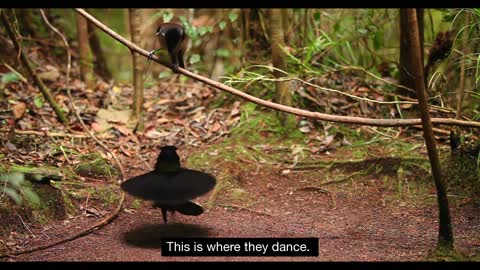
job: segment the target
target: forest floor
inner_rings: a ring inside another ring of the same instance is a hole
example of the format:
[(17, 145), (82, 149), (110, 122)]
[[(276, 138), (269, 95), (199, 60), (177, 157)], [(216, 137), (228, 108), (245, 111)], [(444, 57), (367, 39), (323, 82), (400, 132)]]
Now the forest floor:
[[(371, 174), (353, 177), (341, 183), (323, 188), (314, 187), (333, 176), (324, 172), (320, 174), (302, 171), (283, 174), (276, 169), (245, 162), (219, 162), (208, 171), (226, 170), (235, 178), (234, 182), (245, 196), (232, 196), (232, 191), (220, 190), (214, 206), (198, 217), (190, 217), (177, 214), (167, 225), (163, 223), (161, 212), (146, 203), (137, 208), (131, 208), (132, 198), (127, 196), (125, 208), (114, 221), (101, 229), (75, 240), (44, 250), (8, 258), (9, 261), (421, 261), (426, 260), (436, 244), (438, 224), (437, 209), (433, 199), (417, 205), (412, 201), (408, 202), (399, 197), (396, 187), (385, 183), (383, 176), (397, 174), (399, 159), (380, 158), (351, 167), (350, 171), (363, 171), (372, 164), (381, 169)], [(160, 240), (164, 237), (272, 237), (276, 238), (291, 237), (319, 237), (319, 257), (161, 257)], [(456, 201), (451, 208), (457, 250), (467, 257), (480, 255), (480, 208), (475, 204)], [(37, 237), (19, 248), (35, 246), (62, 238), (98, 220), (92, 217), (82, 216), (69, 221), (69, 226), (59, 222), (50, 226), (48, 231), (40, 228), (31, 230)], [(130, 177), (146, 172), (137, 159), (124, 160)], [(208, 147), (197, 147), (192, 151), (183, 148), (179, 153), (183, 157), (207, 151)], [(211, 193), (197, 201), (206, 205)], [(435, 199), (434, 189), (430, 188), (427, 197)]]
[[(193, 217), (177, 214), (164, 225), (160, 210), (152, 208), (149, 202), (138, 201), (128, 195), (118, 216), (110, 223), (82, 237), (39, 251), (0, 259), (7, 261), (418, 261), (429, 260), (437, 242), (438, 218), (435, 187), (429, 173), (429, 165), (420, 129), (398, 129), (322, 124), (296, 119), (302, 126), (290, 131), (276, 120), (276, 115), (267, 109), (263, 111), (247, 103), (243, 105), (224, 96), (223, 104), (212, 104), (220, 100), (212, 89), (194, 84), (158, 84), (145, 90), (145, 131), (134, 135), (127, 123), (132, 95), (131, 87), (100, 84), (93, 90), (86, 90), (79, 80), (70, 84), (77, 107), (82, 109), (82, 119), (119, 158), (125, 170), (126, 179), (149, 171), (156, 159), (158, 145), (177, 145), (183, 166), (208, 172), (217, 177), (217, 188), (197, 200), (207, 209), (201, 216)], [(22, 208), (0, 205), (6, 209), (15, 209), (9, 217), (0, 219), (0, 228), (11, 228), (0, 240), (10, 253), (54, 242), (74, 234), (103, 219), (116, 208), (120, 192), (117, 185), (120, 175), (107, 173), (108, 177), (98, 177), (78, 167), (94, 153), (98, 154), (91, 163), (95, 165), (99, 156), (115, 167), (112, 156), (82, 132), (81, 126), (70, 111), (71, 122), (67, 128), (57, 123), (51, 108), (30, 101), (39, 97), (38, 91), (30, 87), (27, 91), (7, 91), (6, 98), (12, 101), (16, 122), (15, 135), (10, 128), (8, 140), (2, 143), (1, 165), (8, 169), (13, 165), (52, 166), (63, 171), (63, 180), (55, 183), (55, 188), (71, 198), (70, 211), (65, 219), (49, 219), (38, 222), (39, 210), (32, 219), (22, 213)], [(314, 237), (319, 239), (319, 255), (312, 257), (163, 257), (159, 241), (165, 237), (246, 237), (250, 238), (267, 237), (281, 238)], [(456, 249), (463, 256), (459, 259), (478, 260), (480, 253), (480, 208), (476, 200), (456, 189), (449, 195)], [(377, 117), (386, 111), (395, 111), (395, 105), (385, 111), (376, 103), (357, 104), (340, 94), (329, 106), (337, 114)], [(439, 146), (444, 160), (448, 159), (450, 150), (444, 140)], [(57, 96), (65, 110), (69, 108), (65, 92), (58, 92)], [(47, 136), (40, 130), (48, 126), (56, 135)], [(333, 99), (319, 94), (318, 100)]]

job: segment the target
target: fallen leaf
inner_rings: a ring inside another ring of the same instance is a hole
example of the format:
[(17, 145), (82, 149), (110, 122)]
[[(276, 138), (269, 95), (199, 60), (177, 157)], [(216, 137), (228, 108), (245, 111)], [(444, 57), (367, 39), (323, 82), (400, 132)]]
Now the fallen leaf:
[(117, 124), (113, 124), (112, 126), (125, 136), (128, 136), (132, 134), (132, 131), (128, 129), (128, 128), (123, 125)]
[(311, 128), (308, 126), (303, 126), (298, 129), (303, 133), (309, 133), (311, 132)]
[(115, 85), (112, 89), (112, 92), (115, 94), (120, 94), (122, 93), (122, 89), (120, 87), (116, 86)]
[(121, 152), (125, 154), (125, 155), (129, 157), (133, 156), (133, 155), (130, 151), (125, 148), (124, 144), (121, 144), (120, 147)]
[(220, 123), (216, 121), (211, 127), (209, 131), (209, 133), (211, 132), (215, 133), (216, 132), (222, 127)]
[(10, 151), (16, 151), (17, 149), (17, 147), (10, 142), (8, 141), (7, 140), (6, 144), (5, 144)]
[(96, 132), (99, 132), (103, 130), (102, 126), (99, 124), (95, 122), (91, 124), (92, 130)]
[(26, 111), (26, 104), (23, 102), (19, 102), (15, 104), (12, 108), (15, 119), (19, 119), (22, 118)]
[(170, 122), (171, 120), (167, 118), (162, 117), (156, 120), (157, 125), (158, 124), (162, 124)]
[(47, 71), (42, 72), (38, 73), (38, 76), (41, 80), (49, 82), (53, 82), (57, 80), (60, 76), (60, 72), (59, 71), (56, 67), (49, 65), (46, 66)]
[(325, 140), (321, 143), (326, 146), (332, 145), (330, 144), (334, 141), (335, 135), (330, 135), (325, 138)]
[(236, 116), (240, 114), (239, 105), (240, 107), (240, 103), (241, 102), (238, 101), (234, 102), (233, 107), (231, 111), (230, 116), (232, 117)]
[(408, 103), (406, 104), (402, 104), (399, 106), (403, 109), (409, 109), (414, 105), (409, 103)]
[(149, 139), (158, 139), (164, 137), (168, 135), (168, 133), (164, 132), (160, 132), (154, 129), (152, 129), (145, 132), (144, 136)]

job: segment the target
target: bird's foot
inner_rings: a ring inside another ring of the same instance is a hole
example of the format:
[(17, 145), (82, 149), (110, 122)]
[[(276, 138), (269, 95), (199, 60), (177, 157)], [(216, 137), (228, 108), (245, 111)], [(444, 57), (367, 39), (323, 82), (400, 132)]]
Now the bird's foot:
[(155, 55), (156, 50), (153, 50), (149, 52), (148, 55), (148, 61), (151, 61), (153, 58), (154, 53)]
[(176, 74), (180, 73), (179, 70), (179, 65), (178, 64), (176, 65), (174, 64), (172, 68), (172, 71)]

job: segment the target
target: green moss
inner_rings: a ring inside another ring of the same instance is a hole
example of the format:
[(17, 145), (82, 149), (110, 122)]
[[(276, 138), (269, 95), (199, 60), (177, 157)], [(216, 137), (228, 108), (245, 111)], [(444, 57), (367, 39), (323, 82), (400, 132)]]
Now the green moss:
[(32, 210), (32, 214), (34, 218), (34, 220), (38, 223), (43, 225), (48, 223), (49, 219), (45, 213), (44, 211), (40, 210)]
[(63, 178), (63, 174), (61, 170), (57, 167), (49, 166), (41, 166), (43, 167), (24, 165), (19, 165), (15, 164), (10, 167), (10, 171), (13, 172), (19, 172), (27, 174), (31, 174), (33, 176), (39, 175), (40, 176), (50, 176), (50, 177), (59, 179)]
[(118, 195), (114, 192), (118, 189), (116, 187), (112, 185), (102, 187), (98, 188), (97, 187), (96, 196), (99, 197), (103, 204), (108, 206), (114, 204), (118, 199)]
[(453, 248), (448, 245), (446, 245), (438, 244), (438, 245), (435, 250), (434, 250), (427, 256), (426, 260), (429, 261), (445, 262), (460, 261), (465, 261), (466, 259), (463, 255), (458, 252)]
[(142, 201), (137, 199), (136, 199), (134, 200), (133, 200), (130, 206), (131, 208), (135, 209), (139, 209), (142, 205)]
[(77, 210), (77, 208), (76, 206), (67, 193), (63, 192), (62, 191), (62, 196), (64, 203), (65, 207), (65, 211), (68, 217), (69, 216), (74, 215), (74, 214)]
[(86, 155), (80, 158), (81, 163), (76, 166), (75, 171), (78, 175), (89, 177), (107, 177), (112, 178), (116, 177), (120, 174), (117, 169), (111, 165), (97, 153)]

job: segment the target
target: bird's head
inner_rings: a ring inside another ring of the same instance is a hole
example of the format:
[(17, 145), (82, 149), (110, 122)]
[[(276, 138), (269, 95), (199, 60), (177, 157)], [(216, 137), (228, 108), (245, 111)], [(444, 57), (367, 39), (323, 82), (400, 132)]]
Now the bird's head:
[(159, 34), (164, 35), (164, 33), (162, 29), (162, 26), (159, 26), (157, 29), (156, 33), (154, 34), (157, 36), (161, 35)]
[(158, 171), (162, 171), (166, 172), (171, 171), (177, 171), (180, 167), (180, 158), (176, 151), (178, 149), (174, 146), (163, 146), (161, 147), (160, 148), (160, 154), (159, 154), (155, 168)]
[(169, 146), (164, 146), (160, 147), (161, 152), (169, 153), (174, 152), (176, 152), (177, 148), (178, 147), (171, 145), (167, 145)]

